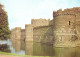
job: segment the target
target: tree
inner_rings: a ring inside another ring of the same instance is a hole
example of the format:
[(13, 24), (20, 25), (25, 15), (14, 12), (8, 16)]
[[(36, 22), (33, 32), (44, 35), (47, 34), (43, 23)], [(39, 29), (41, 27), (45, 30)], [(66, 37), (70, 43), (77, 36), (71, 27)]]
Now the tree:
[(10, 32), (8, 25), (8, 17), (7, 13), (4, 9), (3, 7), (4, 7), (1, 3), (0, 5), (0, 40), (7, 40), (9, 38)]

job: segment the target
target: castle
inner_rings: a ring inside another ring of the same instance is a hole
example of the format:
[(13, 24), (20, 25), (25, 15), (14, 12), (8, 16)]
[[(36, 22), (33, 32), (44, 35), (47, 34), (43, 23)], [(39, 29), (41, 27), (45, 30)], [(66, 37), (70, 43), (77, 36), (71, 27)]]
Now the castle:
[[(20, 27), (17, 27), (11, 30), (11, 41), (17, 43), (16, 40), (22, 40), (26, 42), (34, 42), (41, 43), (50, 44), (56, 47), (73, 47), (80, 46), (80, 7), (73, 7), (75, 8), (68, 9), (64, 9), (64, 11), (63, 11), (60, 9), (56, 11), (53, 11), (53, 20), (47, 19), (49, 20), (43, 19), (33, 19), (31, 20), (31, 24), (27, 24), (25, 25), (25, 29), (21, 29)], [(15, 38), (15, 42), (14, 40)]]

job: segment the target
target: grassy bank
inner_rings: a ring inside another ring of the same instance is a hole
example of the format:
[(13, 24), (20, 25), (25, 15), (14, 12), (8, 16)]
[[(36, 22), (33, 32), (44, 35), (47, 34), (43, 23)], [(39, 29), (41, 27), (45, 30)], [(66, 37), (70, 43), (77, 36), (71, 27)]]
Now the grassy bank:
[[(18, 55), (18, 54), (14, 54), (14, 53), (6, 53), (6, 52), (2, 52), (0, 51), (0, 53), (1, 55), (11, 55), (11, 56), (19, 56), (19, 57), (51, 57), (51, 56), (30, 56), (30, 55)], [(52, 57), (53, 57), (53, 56)]]

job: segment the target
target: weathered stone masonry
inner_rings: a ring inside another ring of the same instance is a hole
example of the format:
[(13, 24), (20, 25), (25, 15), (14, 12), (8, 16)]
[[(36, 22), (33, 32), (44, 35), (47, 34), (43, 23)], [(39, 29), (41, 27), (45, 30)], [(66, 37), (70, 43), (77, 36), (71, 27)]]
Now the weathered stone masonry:
[[(17, 27), (11, 30), (11, 40), (14, 48), (18, 51), (22, 48), (23, 48), (23, 47), (25, 44), (24, 44), (25, 34), (25, 29), (21, 29), (20, 27)], [(23, 45), (22, 47), (21, 45), (22, 45)]]
[(80, 8), (73, 8), (71, 9), (65, 9), (63, 12), (61, 9), (55, 12), (53, 12), (54, 22), (54, 26), (53, 31), (54, 35), (53, 33), (55, 40), (56, 38), (55, 42), (54, 46), (60, 47), (58, 46), (63, 47), (73, 47), (80, 46), (80, 35), (79, 37), (80, 33), (80, 30), (79, 32), (80, 29), (79, 30), (80, 27), (79, 23), (80, 25)]
[(50, 26), (38, 27), (34, 28), (33, 31), (33, 36), (34, 42), (38, 42), (50, 44), (53, 44), (53, 33), (52, 28), (53, 26), (51, 24)]
[(48, 18), (48, 20), (44, 19), (33, 19), (31, 20), (31, 24), (26, 24), (25, 27), (24, 32), (20, 32), (23, 30), (19, 28), (12, 29), (11, 38), (12, 39), (21, 39), (21, 38), (26, 42), (32, 42), (30, 41), (35, 42), (37, 42), (49, 44), (53, 44), (53, 46), (58, 47), (73, 47), (80, 46), (80, 8), (78, 7), (75, 8), (68, 9), (64, 9), (64, 11), (63, 11), (60, 9), (56, 11), (53, 12), (53, 15), (54, 19), (53, 20), (49, 20)]

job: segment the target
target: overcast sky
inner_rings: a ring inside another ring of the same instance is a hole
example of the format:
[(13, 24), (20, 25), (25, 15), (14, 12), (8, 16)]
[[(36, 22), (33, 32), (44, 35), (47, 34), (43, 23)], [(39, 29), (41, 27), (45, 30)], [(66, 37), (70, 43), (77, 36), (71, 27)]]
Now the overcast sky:
[(9, 24), (10, 29), (17, 27), (20, 27), (25, 28), (25, 24), (30, 24), (31, 23), (31, 19), (36, 19), (43, 18), (50, 19), (48, 18), (52, 19), (53, 19), (53, 18), (52, 14), (54, 10), (57, 10), (62, 8), (63, 9), (75, 7), (80, 7), (80, 0), (0, 0), (0, 3), (4, 5), (5, 9), (6, 10), (8, 14), (8, 18)]

